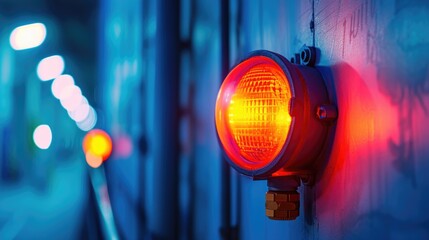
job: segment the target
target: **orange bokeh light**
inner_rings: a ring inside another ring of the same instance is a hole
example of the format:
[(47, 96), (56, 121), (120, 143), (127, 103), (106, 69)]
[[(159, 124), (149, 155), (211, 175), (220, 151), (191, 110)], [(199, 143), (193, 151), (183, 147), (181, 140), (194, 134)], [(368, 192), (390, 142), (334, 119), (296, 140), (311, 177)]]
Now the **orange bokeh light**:
[(98, 164), (99, 160), (105, 161), (109, 158), (112, 151), (112, 141), (110, 137), (107, 133), (102, 130), (98, 129), (94, 129), (87, 133), (83, 141), (83, 150), (85, 154), (88, 163), (91, 167)]
[(236, 165), (247, 170), (255, 170), (260, 169), (268, 165), (278, 156), (286, 141), (289, 131), (291, 123), (291, 117), (289, 113), (289, 104), (291, 97), (291, 91), (288, 80), (280, 66), (274, 61), (267, 57), (257, 56), (249, 59), (241, 63), (229, 73), (220, 89), (216, 105), (216, 126), (220, 140), (228, 156)]
[(85, 155), (86, 161), (89, 166), (93, 168), (98, 168), (103, 162), (103, 160), (101, 156), (99, 156), (92, 154), (89, 150)]

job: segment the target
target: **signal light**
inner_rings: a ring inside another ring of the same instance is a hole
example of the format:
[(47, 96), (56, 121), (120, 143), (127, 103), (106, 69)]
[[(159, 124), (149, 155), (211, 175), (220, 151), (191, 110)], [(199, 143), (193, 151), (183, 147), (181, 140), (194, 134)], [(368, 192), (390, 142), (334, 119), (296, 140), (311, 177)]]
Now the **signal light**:
[(283, 74), (282, 70), (278, 64), (270, 58), (263, 56), (256, 56), (240, 63), (227, 77), (219, 92), (216, 108), (216, 125), (220, 139), (228, 156), (234, 164), (243, 169), (251, 171), (262, 169), (271, 163), (279, 154), (287, 138), (291, 122), (291, 117), (288, 111), (291, 97), (291, 89), (286, 75)]
[(83, 150), (85, 154), (86, 160), (89, 165), (94, 168), (98, 167), (105, 161), (110, 157), (112, 150), (112, 141), (109, 135), (105, 131), (98, 129), (94, 129), (87, 133), (84, 138), (83, 143)]
[[(268, 179), (269, 195), (267, 192), (266, 213), (271, 219), (295, 219), (299, 214), (299, 195), (296, 191), (301, 179), (307, 180), (312, 179), (320, 164), (322, 152), (327, 150), (327, 138), (333, 129), (329, 123), (336, 118), (336, 107), (331, 104), (324, 80), (316, 68), (294, 64), (279, 54), (263, 50), (259, 50), (252, 53), (232, 69), (221, 86), (217, 98), (215, 112), (215, 123), (219, 141), (227, 160), (235, 170), (254, 179)], [(314, 49), (304, 47), (302, 57), (314, 57), (315, 53)], [(303, 63), (314, 63), (314, 59), (303, 59)], [(329, 109), (329, 118), (322, 112)], [(282, 199), (281, 203), (274, 200)], [(288, 202), (284, 199), (293, 199)]]

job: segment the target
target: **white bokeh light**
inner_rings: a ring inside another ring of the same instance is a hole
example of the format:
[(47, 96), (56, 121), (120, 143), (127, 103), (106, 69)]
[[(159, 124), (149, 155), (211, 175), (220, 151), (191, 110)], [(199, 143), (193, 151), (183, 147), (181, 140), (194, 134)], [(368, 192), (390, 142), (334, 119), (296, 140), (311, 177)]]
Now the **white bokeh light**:
[(64, 97), (61, 97), (60, 101), (62, 106), (68, 111), (74, 111), (82, 102), (84, 97), (82, 95), (80, 88), (76, 86), (72, 86), (74, 87), (68, 87), (65, 91)]
[(52, 55), (54, 56), (47, 57), (41, 60), (38, 65), (37, 68), (37, 74), (40, 80), (45, 81), (51, 80), (56, 78), (62, 74), (64, 70), (65, 66), (64, 59), (59, 55)]
[(46, 37), (46, 26), (42, 23), (32, 23), (15, 28), (12, 32), (9, 39), (11, 47), (15, 50), (21, 50), (33, 48), (38, 46), (42, 44)]
[(70, 86), (66, 86), (61, 92), (59, 96), (59, 100), (66, 100), (75, 96), (81, 95), (81, 91), (79, 87), (75, 85), (68, 85)]
[(90, 112), (90, 108), (91, 108), (87, 101), (85, 97), (83, 97), (83, 99), (79, 105), (72, 111), (69, 111), (68, 113), (70, 117), (71, 118), (76, 122), (80, 122), (87, 118)]
[(91, 106), (89, 112), (89, 113), (87, 117), (83, 120), (75, 123), (82, 131), (88, 131), (92, 129), (93, 129), (97, 122), (97, 115), (95, 111)]
[(52, 83), (51, 88), (52, 94), (53, 94), (55, 98), (60, 99), (63, 91), (65, 89), (69, 86), (73, 86), (74, 85), (74, 81), (73, 77), (67, 74), (65, 74), (57, 77)]
[(33, 135), (33, 140), (36, 146), (41, 149), (47, 149), (50, 147), (52, 140), (52, 133), (50, 128), (49, 125), (43, 124), (41, 125), (40, 125), (34, 130)]

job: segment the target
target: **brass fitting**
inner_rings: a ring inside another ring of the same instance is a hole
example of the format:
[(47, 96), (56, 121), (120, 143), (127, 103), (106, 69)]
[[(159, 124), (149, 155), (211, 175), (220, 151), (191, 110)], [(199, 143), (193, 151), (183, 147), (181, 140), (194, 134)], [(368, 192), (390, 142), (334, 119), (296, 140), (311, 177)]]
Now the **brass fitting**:
[(265, 202), (266, 210), (266, 216), (274, 220), (292, 220), (296, 219), (299, 215), (300, 196), (297, 191), (271, 191), (271, 190), (266, 193), (266, 204)]

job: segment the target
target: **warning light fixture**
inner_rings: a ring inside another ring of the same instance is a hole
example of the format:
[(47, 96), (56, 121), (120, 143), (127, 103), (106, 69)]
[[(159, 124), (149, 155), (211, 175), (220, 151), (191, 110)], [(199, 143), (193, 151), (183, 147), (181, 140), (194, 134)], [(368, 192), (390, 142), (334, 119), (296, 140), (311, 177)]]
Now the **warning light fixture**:
[(105, 131), (98, 129), (93, 129), (86, 134), (83, 141), (83, 150), (85, 154), (86, 160), (89, 165), (94, 168), (98, 167), (105, 161), (110, 157), (112, 150), (112, 141), (109, 135)]
[(336, 106), (332, 104), (325, 82), (317, 68), (310, 66), (314, 63), (315, 49), (304, 46), (300, 54), (296, 55), (295, 63), (302, 62), (304, 65), (292, 63), (279, 54), (263, 50), (253, 52), (230, 71), (220, 88), (217, 98), (215, 110), (215, 123), (219, 141), (227, 160), (235, 170), (256, 180), (261, 179), (268, 179), (269, 191), (266, 196), (266, 215), (272, 219), (283, 219), (288, 220), (295, 219), (299, 214), (299, 195), (296, 190), (300, 184), (301, 180), (310, 183), (322, 162), (321, 157), (326, 150), (328, 135), (333, 131), (332, 122), (337, 118), (337, 111)]

